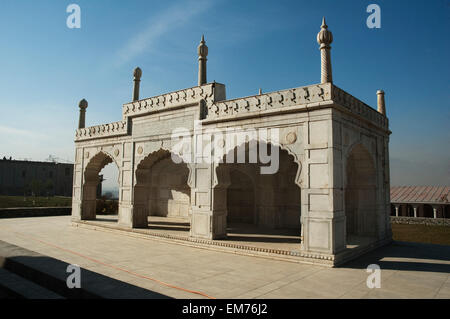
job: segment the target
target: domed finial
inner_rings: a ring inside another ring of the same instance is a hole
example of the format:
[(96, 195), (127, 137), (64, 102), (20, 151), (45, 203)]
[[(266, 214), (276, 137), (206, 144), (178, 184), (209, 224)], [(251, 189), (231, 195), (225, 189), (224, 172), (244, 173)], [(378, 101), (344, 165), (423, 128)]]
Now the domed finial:
[(321, 29), (317, 35), (317, 41), (320, 46), (319, 48), (321, 52), (321, 83), (332, 83), (332, 77), (331, 58), (330, 49), (331, 49), (330, 45), (333, 41), (333, 37), (332, 32), (328, 30), (328, 26), (326, 24), (325, 17), (323, 17), (322, 22)]
[(88, 107), (88, 103), (87, 100), (83, 99), (81, 100), (80, 100), (79, 104), (79, 108), (84, 110)]
[(207, 47), (204, 39), (204, 35), (202, 35), (200, 43), (198, 47), (198, 59), (199, 63), (198, 82), (199, 87), (207, 82), (206, 69), (206, 64), (208, 52), (208, 47)]
[(318, 44), (320, 44), (322, 49), (322, 46), (329, 46), (333, 41), (333, 37), (331, 31), (329, 31), (325, 21), (325, 17), (323, 17), (321, 28), (321, 29), (317, 36), (317, 40)]
[(142, 75), (142, 70), (138, 67), (136, 67), (133, 72), (133, 75), (135, 79), (140, 80), (140, 79)]
[(199, 59), (202, 58), (206, 58), (206, 57), (208, 54), (208, 47), (207, 47), (204, 39), (204, 35), (203, 34), (200, 43), (198, 47), (198, 53)]

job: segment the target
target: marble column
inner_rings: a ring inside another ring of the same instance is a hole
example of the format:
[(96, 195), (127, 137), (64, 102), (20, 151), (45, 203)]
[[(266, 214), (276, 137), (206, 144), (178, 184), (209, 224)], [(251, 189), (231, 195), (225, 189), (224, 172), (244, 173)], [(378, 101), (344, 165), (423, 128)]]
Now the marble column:
[(80, 112), (79, 115), (79, 120), (78, 127), (79, 129), (84, 128), (85, 128), (85, 116), (86, 110), (88, 106), (88, 102), (84, 99), (82, 99), (79, 103)]
[(382, 115), (386, 115), (385, 100), (385, 94), (383, 90), (378, 90), (377, 93), (377, 108), (378, 112), (382, 114)]
[(134, 70), (133, 75), (134, 76), (133, 83), (134, 81), (133, 88), (133, 98), (132, 96), (133, 102), (139, 100), (140, 83), (140, 81), (142, 74), (142, 70), (138, 67), (137, 66)]
[(202, 35), (201, 41), (198, 47), (198, 59), (199, 63), (198, 78), (198, 86), (200, 86), (207, 83), (207, 76), (206, 65), (208, 52), (208, 48), (205, 43), (204, 36)]

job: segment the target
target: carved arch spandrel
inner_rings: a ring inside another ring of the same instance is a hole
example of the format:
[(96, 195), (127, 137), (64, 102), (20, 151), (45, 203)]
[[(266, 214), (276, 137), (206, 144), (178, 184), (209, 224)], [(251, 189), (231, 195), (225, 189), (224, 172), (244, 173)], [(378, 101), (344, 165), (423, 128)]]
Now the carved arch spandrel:
[(300, 160), (298, 154), (293, 151), (289, 146), (281, 143), (268, 142), (267, 139), (261, 138), (260, 140), (252, 139), (248, 141), (242, 142), (238, 145), (234, 145), (231, 147), (225, 144), (225, 149), (223, 157), (221, 162), (214, 161), (213, 172), (214, 173), (213, 178), (214, 178), (212, 188), (214, 188), (219, 184), (219, 180), (218, 169), (221, 164), (225, 164), (225, 156), (230, 152), (245, 146), (251, 142), (262, 142), (267, 145), (272, 145), (286, 151), (289, 155), (293, 157), (293, 161), (297, 164), (297, 170), (294, 183), (302, 190), (302, 178), (301, 180), (302, 165)]
[(169, 148), (164, 146), (162, 142), (160, 148), (151, 152), (144, 156), (140, 157), (139, 163), (135, 166), (134, 175), (135, 173), (134, 185), (136, 186), (138, 183), (138, 181), (142, 181), (142, 178), (147, 174), (142, 171), (149, 169), (159, 161), (172, 156), (177, 156), (177, 161), (182, 161), (177, 164), (184, 164), (188, 167), (189, 173), (187, 182), (188, 186), (192, 188), (192, 175), (193, 169), (192, 164), (183, 162), (180, 157), (172, 152), (171, 152)]

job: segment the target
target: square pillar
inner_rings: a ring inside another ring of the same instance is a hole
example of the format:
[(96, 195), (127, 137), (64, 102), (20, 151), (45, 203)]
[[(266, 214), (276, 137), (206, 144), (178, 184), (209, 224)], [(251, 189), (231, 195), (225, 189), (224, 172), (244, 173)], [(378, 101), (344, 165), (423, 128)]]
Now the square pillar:
[(137, 151), (134, 143), (129, 142), (125, 142), (121, 150), (122, 156), (119, 178), (119, 197), (118, 220), (118, 225), (125, 228), (144, 228), (148, 227), (148, 219), (142, 215), (147, 212), (143, 210), (146, 206), (138, 205), (142, 203), (135, 203), (134, 198), (136, 189), (136, 183), (135, 176), (137, 167), (136, 166), (144, 157), (144, 153), (140, 149), (141, 153)]
[(346, 223), (343, 202), (342, 158), (340, 128), (340, 123), (322, 117), (311, 121), (304, 127), (305, 145), (305, 158), (302, 168), (302, 178), (303, 182), (301, 204), (302, 202), (302, 231), (303, 237), (302, 250), (306, 252), (319, 253), (333, 255), (343, 251), (346, 247)]
[(73, 180), (72, 203), (72, 210), (71, 214), (72, 216), (72, 220), (77, 221), (81, 221), (82, 206), (83, 186), (82, 188), (83, 180), (83, 148), (75, 148), (75, 157), (73, 173)]
[(191, 187), (191, 202), (192, 210), (191, 221), (190, 236), (195, 238), (216, 239), (226, 238), (226, 220), (227, 210), (219, 205), (214, 205), (215, 201), (218, 202), (226, 200), (226, 192), (214, 189), (214, 173), (215, 165), (206, 163), (192, 164), (191, 182), (193, 187)]

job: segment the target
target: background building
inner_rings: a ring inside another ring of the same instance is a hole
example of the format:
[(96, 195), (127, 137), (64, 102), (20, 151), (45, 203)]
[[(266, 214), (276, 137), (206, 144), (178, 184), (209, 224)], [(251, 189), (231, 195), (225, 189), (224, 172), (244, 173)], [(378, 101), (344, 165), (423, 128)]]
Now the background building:
[(450, 187), (446, 186), (400, 186), (396, 187), (391, 187), (390, 193), (391, 199), (391, 216), (416, 217), (443, 218), (450, 218)]
[(72, 196), (73, 168), (73, 164), (67, 163), (45, 162), (7, 159), (7, 158), (0, 159), (0, 195), (32, 195), (30, 194), (49, 196), (55, 195), (62, 196)]

